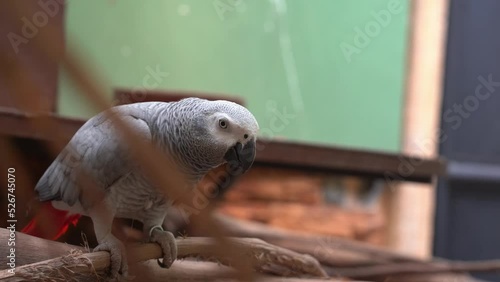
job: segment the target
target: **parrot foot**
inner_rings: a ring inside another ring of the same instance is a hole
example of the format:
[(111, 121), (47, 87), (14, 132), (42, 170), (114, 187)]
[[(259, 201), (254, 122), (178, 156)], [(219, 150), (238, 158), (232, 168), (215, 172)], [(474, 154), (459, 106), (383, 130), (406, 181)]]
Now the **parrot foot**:
[(156, 226), (150, 229), (150, 242), (158, 243), (161, 247), (163, 252), (163, 260), (158, 259), (158, 264), (163, 268), (169, 268), (177, 257), (177, 246), (176, 241), (174, 236), (171, 232), (165, 231), (159, 226)]
[(125, 249), (123, 243), (116, 238), (112, 237), (102, 242), (93, 250), (94, 252), (101, 251), (106, 251), (110, 253), (110, 275), (113, 281), (116, 280), (118, 281), (129, 280), (127, 259)]

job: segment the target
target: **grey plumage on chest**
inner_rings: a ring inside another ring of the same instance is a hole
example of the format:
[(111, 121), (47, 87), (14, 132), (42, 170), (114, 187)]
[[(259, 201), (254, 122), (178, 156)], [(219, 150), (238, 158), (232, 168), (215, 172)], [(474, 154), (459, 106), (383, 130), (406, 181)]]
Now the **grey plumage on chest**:
[(160, 215), (160, 214), (164, 213), (170, 202), (160, 190), (154, 187), (145, 179), (143, 175), (134, 172), (128, 174), (109, 188), (109, 192), (107, 197), (114, 206), (117, 217), (135, 219), (141, 221), (150, 216), (156, 214)]

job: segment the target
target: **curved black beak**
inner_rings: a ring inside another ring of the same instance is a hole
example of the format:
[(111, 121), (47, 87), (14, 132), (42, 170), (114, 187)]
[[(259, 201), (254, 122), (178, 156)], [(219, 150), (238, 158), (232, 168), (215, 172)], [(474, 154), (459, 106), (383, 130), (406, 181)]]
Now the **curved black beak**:
[(217, 184), (219, 190), (218, 194), (220, 198), (230, 187), (237, 179), (240, 176), (248, 170), (252, 165), (254, 161), (256, 153), (256, 143), (255, 139), (248, 142), (243, 146), (241, 143), (238, 143), (227, 151), (223, 159), (228, 162), (227, 163), (226, 177), (224, 181), (219, 181)]
[(256, 144), (255, 140), (251, 140), (244, 145), (244, 146), (239, 142), (234, 146), (227, 151), (224, 157), (225, 160), (230, 164), (232, 172), (239, 175), (245, 173), (252, 165), (254, 161), (256, 152)]

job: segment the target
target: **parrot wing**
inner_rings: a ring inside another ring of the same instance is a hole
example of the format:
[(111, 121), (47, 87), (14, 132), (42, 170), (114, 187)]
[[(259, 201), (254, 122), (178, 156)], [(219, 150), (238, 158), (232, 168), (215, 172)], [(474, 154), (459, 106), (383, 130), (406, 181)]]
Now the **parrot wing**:
[[(90, 119), (75, 135), (46, 171), (36, 186), (35, 190), (38, 194), (40, 201), (61, 200), (72, 207), (78, 199), (84, 206), (92, 205), (92, 200), (85, 195), (94, 194), (94, 190), (84, 192), (82, 183), (89, 179), (93, 180), (92, 187), (102, 193), (107, 188), (134, 169), (134, 162), (130, 161), (131, 153), (122, 136), (115, 128), (110, 117), (102, 113)], [(139, 136), (147, 141), (151, 141), (151, 132), (146, 115), (139, 107), (121, 106), (116, 108), (119, 118), (130, 126)]]

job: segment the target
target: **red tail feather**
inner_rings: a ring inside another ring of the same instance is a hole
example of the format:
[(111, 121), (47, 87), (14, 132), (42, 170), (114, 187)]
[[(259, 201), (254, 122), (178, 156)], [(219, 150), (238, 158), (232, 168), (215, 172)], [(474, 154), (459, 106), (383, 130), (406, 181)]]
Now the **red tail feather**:
[(22, 232), (34, 236), (42, 238), (55, 240), (62, 236), (68, 229), (71, 224), (76, 225), (81, 215), (77, 214), (69, 214), (69, 212), (55, 209), (50, 202), (48, 202), (43, 204), (38, 212), (35, 216), (21, 231)]

